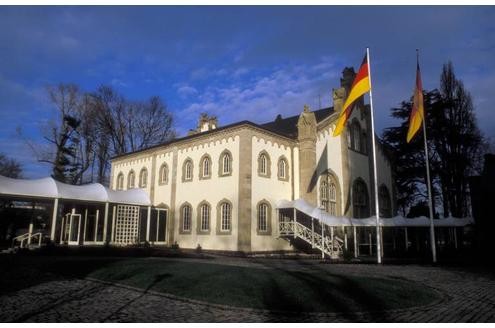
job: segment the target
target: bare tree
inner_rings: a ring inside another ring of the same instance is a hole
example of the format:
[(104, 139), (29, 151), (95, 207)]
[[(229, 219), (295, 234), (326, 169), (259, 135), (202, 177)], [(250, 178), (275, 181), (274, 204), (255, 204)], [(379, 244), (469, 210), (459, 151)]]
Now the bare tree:
[(1, 153), (0, 154), (0, 175), (12, 178), (18, 178), (22, 177), (22, 168), (21, 164), (14, 159), (10, 158), (8, 158), (5, 154)]

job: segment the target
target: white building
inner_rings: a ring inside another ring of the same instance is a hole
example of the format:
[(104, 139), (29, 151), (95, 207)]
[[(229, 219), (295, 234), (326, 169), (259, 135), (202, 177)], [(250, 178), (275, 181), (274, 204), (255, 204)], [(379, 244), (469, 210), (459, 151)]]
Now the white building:
[[(201, 117), (197, 130), (187, 136), (140, 151), (122, 155), (112, 159), (110, 188), (118, 190), (141, 188), (147, 192), (155, 211), (147, 215), (144, 238), (151, 243), (173, 244), (178, 243), (181, 248), (196, 248), (199, 244), (203, 249), (248, 252), (288, 250), (293, 248), (287, 240), (280, 238), (279, 219), (277, 212), (277, 202), (302, 199), (314, 207), (322, 207), (332, 216), (367, 218), (374, 213), (373, 173), (371, 149), (370, 109), (362, 99), (357, 103), (342, 135), (336, 138), (332, 135), (347, 92), (354, 77), (354, 70), (346, 68), (341, 79), (341, 87), (333, 91), (334, 107), (311, 111), (306, 105), (300, 115), (286, 118), (279, 116), (271, 122), (260, 124), (244, 121), (219, 127), (215, 118)], [(380, 210), (385, 218), (395, 213), (394, 190), (391, 166), (379, 143), (377, 151)]]

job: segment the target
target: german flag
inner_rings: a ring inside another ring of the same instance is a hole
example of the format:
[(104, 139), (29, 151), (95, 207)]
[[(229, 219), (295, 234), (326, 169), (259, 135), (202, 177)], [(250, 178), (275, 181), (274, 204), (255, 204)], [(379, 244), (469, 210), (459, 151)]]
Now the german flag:
[(409, 121), (409, 126), (407, 136), (407, 142), (409, 143), (416, 134), (420, 128), (422, 124), (424, 115), (424, 107), (422, 83), (421, 79), (419, 63), (418, 61), (417, 66), (416, 83), (415, 88), (412, 108)]
[(365, 55), (364, 59), (358, 72), (352, 84), (350, 92), (344, 104), (337, 123), (336, 127), (332, 136), (336, 136), (340, 135), (344, 127), (352, 112), (354, 102), (360, 97), (367, 92), (371, 91), (371, 85), (369, 76), (367, 55)]

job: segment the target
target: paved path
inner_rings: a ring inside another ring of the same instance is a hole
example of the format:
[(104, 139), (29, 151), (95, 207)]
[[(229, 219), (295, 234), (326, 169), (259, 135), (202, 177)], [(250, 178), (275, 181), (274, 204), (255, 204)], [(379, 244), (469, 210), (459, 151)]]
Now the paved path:
[(170, 295), (142, 290), (90, 280), (62, 280), (48, 282), (9, 294), (0, 297), (0, 321), (35, 322), (287, 322), (359, 322), (363, 321), (384, 322), (495, 322), (495, 281), (491, 276), (469, 272), (433, 267), (411, 265), (399, 266), (384, 266), (357, 264), (321, 264), (313, 261), (273, 260), (252, 260), (233, 258), (217, 258), (214, 262), (223, 264), (241, 266), (251, 266), (270, 269), (281, 268), (288, 270), (315, 270), (338, 274), (353, 275), (363, 275), (386, 278), (391, 277), (412, 280), (435, 289), (444, 296), (441, 300), (432, 305), (377, 313), (277, 313), (266, 311), (222, 306), (178, 298)]

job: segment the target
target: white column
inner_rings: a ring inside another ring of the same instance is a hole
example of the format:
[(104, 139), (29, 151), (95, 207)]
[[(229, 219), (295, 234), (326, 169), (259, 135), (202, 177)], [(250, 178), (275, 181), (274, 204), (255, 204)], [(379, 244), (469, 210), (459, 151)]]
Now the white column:
[(345, 226), (343, 227), (344, 233), (344, 246), (345, 250), (348, 250), (348, 243), (347, 230)]
[(354, 244), (354, 257), (357, 258), (358, 254), (358, 246), (357, 237), (356, 226), (353, 226), (353, 230)]
[(94, 238), (94, 242), (97, 242), (97, 235), (98, 229), (99, 213), (99, 209), (97, 209), (96, 212), (95, 227)]
[(369, 254), (372, 255), (372, 234), (373, 233), (369, 232)]
[(111, 234), (111, 238), (110, 242), (114, 242), (115, 230), (116, 212), (116, 207), (117, 206), (113, 205), (112, 214), (112, 225)]
[(297, 211), (294, 207), (293, 212), (293, 222), (294, 220), (293, 227), (294, 239), (297, 238), (297, 231), (296, 227), (297, 219)]
[(405, 248), (407, 252), (409, 244), (408, 239), (408, 232), (407, 227), (404, 227), (405, 231)]
[(52, 216), (51, 234), (50, 239), (53, 242), (55, 242), (55, 238), (56, 224), (58, 209), (58, 199), (57, 197), (54, 201)]
[(30, 223), (29, 225), (29, 229), (28, 233), (29, 231), (28, 240), (28, 245), (32, 244), (31, 243), (31, 238), (33, 231), (33, 223)]
[(87, 217), (88, 211), (86, 207), (85, 212), (84, 222), (83, 231), (83, 245), (84, 243), (86, 238), (87, 222)]
[(320, 219), (321, 231), (321, 240), (322, 238), (321, 242), (322, 250), (321, 248), (322, 259), (324, 259), (324, 226), (321, 220)]
[(312, 239), (311, 243), (313, 249), (314, 247), (314, 219), (315, 218), (311, 217), (311, 228), (312, 230), (311, 241)]
[(108, 217), (109, 203), (107, 202), (105, 203), (104, 218), (103, 235), (103, 242), (105, 243), (107, 240), (107, 233)]
[(151, 206), (148, 206), (147, 211), (147, 220), (146, 237), (146, 241), (150, 242), (150, 231), (151, 213)]
[(380, 229), (380, 240), (379, 238), (381, 245), (381, 255), (383, 259), (384, 253), (384, 249), (383, 232), (383, 226), (381, 226)]

